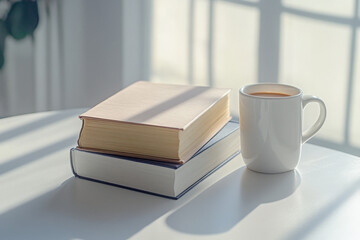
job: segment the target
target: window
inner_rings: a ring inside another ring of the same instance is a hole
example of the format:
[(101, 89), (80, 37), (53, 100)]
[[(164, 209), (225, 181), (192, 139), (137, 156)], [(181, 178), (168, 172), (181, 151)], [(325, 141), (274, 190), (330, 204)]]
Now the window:
[[(305, 94), (317, 95), (325, 101), (328, 111), (327, 119), (322, 129), (311, 142), (360, 155), (360, 118), (360, 97), (359, 48), (359, 1), (320, 0), (315, 3), (310, 0), (301, 1), (287, 0), (267, 0), (257, 1), (235, 0), (190, 0), (184, 1), (154, 0), (152, 8), (152, 23), (150, 80), (156, 82), (167, 82), (228, 87), (233, 88), (231, 103), (233, 116), (238, 116), (238, 90), (242, 85), (258, 82), (277, 82), (295, 85), (303, 89)], [(317, 105), (306, 107), (304, 118), (304, 127), (310, 126), (317, 116), (318, 112)]]

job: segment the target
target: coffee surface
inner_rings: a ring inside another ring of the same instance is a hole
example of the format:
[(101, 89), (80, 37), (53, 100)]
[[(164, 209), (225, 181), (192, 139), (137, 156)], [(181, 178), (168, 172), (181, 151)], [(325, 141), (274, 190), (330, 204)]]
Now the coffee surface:
[(253, 92), (255, 93), (251, 93), (250, 95), (263, 97), (287, 97), (292, 95), (282, 93), (274, 92)]

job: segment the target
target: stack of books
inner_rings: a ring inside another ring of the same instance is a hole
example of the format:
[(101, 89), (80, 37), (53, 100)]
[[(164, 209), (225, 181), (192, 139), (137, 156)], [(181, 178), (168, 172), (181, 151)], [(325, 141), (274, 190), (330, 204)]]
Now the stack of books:
[(239, 153), (240, 140), (239, 135), (239, 123), (231, 121), (229, 106), (229, 89), (164, 84), (145, 82), (136, 82), (92, 108), (80, 116), (83, 124), (78, 141), (78, 146), (70, 151), (72, 168), (74, 175), (80, 178), (136, 190), (176, 199), (180, 197), (203, 179), (220, 167)]

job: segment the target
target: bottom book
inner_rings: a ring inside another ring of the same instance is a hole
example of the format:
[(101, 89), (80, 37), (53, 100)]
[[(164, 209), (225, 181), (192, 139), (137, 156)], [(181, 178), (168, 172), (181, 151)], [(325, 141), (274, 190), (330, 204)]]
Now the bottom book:
[(150, 160), (126, 157), (114, 155), (90, 152), (82, 149), (74, 148), (70, 149), (71, 165), (74, 176), (84, 179), (130, 189), (174, 199), (178, 199), (200, 182), (234, 157), (239, 154), (240, 150), (239, 123), (230, 121), (206, 144), (189, 160), (184, 165), (161, 162)]

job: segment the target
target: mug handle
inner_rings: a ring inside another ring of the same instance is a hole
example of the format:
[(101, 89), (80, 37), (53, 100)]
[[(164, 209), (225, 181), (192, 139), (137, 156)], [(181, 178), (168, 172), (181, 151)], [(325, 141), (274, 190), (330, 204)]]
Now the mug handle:
[(324, 123), (326, 116), (326, 108), (325, 104), (320, 98), (313, 96), (309, 95), (305, 95), (302, 99), (302, 104), (303, 110), (307, 104), (311, 102), (314, 102), (319, 104), (320, 108), (320, 113), (318, 118), (316, 122), (308, 129), (302, 134), (302, 143), (304, 143), (314, 136), (314, 134), (318, 132)]

